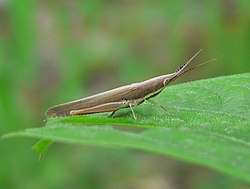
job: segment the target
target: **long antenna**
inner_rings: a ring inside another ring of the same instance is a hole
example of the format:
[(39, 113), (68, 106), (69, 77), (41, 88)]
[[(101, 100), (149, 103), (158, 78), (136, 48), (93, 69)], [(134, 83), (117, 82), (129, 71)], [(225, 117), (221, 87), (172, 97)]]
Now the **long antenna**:
[(193, 70), (205, 65), (206, 64), (210, 63), (211, 62), (216, 61), (216, 59), (211, 59), (213, 60), (206, 61), (193, 67), (189, 69), (184, 71), (184, 72), (178, 74), (177, 77), (183, 76), (184, 75)]
[(191, 64), (192, 60), (204, 49), (200, 49), (199, 51), (188, 60), (188, 62), (187, 62), (178, 68), (175, 72), (177, 75), (185, 69), (189, 64), (190, 62)]
[(186, 74), (193, 70), (198, 68), (202, 66), (211, 62), (215, 61), (217, 59), (211, 59), (213, 60), (206, 61), (191, 68), (185, 71), (183, 71), (189, 64), (202, 50), (202, 49), (200, 50), (194, 55), (190, 58), (188, 62), (179, 67), (174, 73), (174, 77), (173, 75), (172, 79), (168, 79), (164, 80), (164, 86), (173, 81), (177, 78)]

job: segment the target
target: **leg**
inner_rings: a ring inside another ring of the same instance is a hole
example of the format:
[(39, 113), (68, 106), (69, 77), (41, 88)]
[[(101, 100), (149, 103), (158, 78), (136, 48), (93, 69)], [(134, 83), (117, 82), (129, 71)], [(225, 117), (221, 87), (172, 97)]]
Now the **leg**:
[(169, 113), (169, 112), (166, 108), (157, 102), (153, 100), (149, 99), (146, 99), (146, 101), (153, 105), (155, 105), (162, 108), (163, 110), (167, 112), (167, 114), (171, 115), (170, 116), (173, 114)]
[[(129, 103), (129, 107), (132, 113), (134, 119), (136, 120), (137, 119), (135, 115), (133, 108), (132, 110), (132, 105), (133, 104)], [(115, 110), (107, 117), (112, 117), (115, 113), (117, 110)]]
[(113, 111), (108, 117), (110, 118), (111, 117), (113, 117), (113, 116), (117, 110)]
[(149, 99), (145, 100), (151, 104), (155, 105), (162, 108), (163, 110), (167, 111), (164, 106), (163, 106), (157, 102), (153, 100)]
[(88, 108), (81, 109), (77, 110), (74, 110), (70, 111), (70, 115), (80, 115), (89, 114), (105, 112), (113, 112), (112, 114), (117, 110), (121, 108), (125, 108), (127, 106), (124, 101), (120, 101), (122, 102), (112, 102), (99, 105)]
[(133, 108), (132, 110), (132, 105), (133, 104), (129, 103), (129, 106), (131, 110), (133, 117), (135, 120), (137, 119), (135, 115)]

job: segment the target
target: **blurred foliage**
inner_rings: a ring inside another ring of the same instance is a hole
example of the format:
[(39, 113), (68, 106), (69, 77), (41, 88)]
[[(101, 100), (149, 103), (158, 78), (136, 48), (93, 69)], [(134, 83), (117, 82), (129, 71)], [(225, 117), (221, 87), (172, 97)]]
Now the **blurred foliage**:
[[(196, 59), (195, 63), (215, 58), (217, 61), (181, 79), (177, 82), (237, 73), (249, 72), (250, 52), (250, 1), (241, 0), (195, 1), (171, 1), (155, 0), (120, 1), (108, 0), (63, 1), (1, 0), (0, 5), (0, 117), (1, 125), (0, 134), (30, 127), (38, 127), (43, 125), (44, 111), (51, 105), (75, 99), (111, 88), (130, 83), (173, 71), (177, 67), (188, 60), (194, 53), (203, 48), (203, 53)], [(229, 188), (248, 188), (245, 184), (202, 168), (186, 164), (173, 160), (136, 151), (127, 151), (104, 149), (89, 147), (75, 147), (56, 144), (49, 152), (42, 164), (37, 161), (37, 155), (29, 149), (35, 141), (15, 139), (1, 141), (0, 146), (1, 157), (0, 170), (1, 187), (6, 188), (78, 188), (82, 187), (89, 188), (202, 188), (225, 186)]]

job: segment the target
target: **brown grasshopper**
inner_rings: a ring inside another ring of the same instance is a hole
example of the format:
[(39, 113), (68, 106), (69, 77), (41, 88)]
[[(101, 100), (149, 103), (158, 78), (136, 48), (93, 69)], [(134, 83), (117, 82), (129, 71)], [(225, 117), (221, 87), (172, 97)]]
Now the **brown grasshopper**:
[(112, 112), (110, 116), (113, 116), (116, 111), (122, 108), (130, 108), (134, 119), (136, 118), (134, 111), (132, 107), (138, 105), (142, 103), (146, 100), (152, 104), (160, 106), (163, 108), (160, 104), (150, 99), (150, 98), (154, 97), (160, 93), (169, 83), (173, 81), (177, 78), (191, 71), (192, 70), (202, 66), (207, 63), (215, 60), (215, 59), (205, 62), (189, 69), (185, 71), (184, 70), (188, 65), (202, 50), (202, 49), (192, 56), (188, 62), (179, 67), (176, 71), (170, 74), (158, 76), (141, 82), (123, 86), (81, 99), (62, 104), (52, 107), (46, 111), (46, 116), (48, 117), (71, 116), (89, 114), (105, 112)]

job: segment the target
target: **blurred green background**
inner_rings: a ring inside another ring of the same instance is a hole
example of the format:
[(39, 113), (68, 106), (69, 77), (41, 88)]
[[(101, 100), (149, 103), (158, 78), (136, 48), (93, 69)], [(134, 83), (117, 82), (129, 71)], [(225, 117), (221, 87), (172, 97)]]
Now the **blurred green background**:
[[(215, 1), (205, 0), (201, 1), (193, 0), (188, 1), (140, 0), (131, 1), (127, 0), (87, 0), (83, 1), (71, 0), (57, 1), (9, 0), (0, 0), (0, 135), (10, 132), (32, 127), (43, 127), (44, 111), (50, 106), (79, 98), (115, 87), (171, 72), (187, 60), (202, 47), (203, 51), (193, 63), (198, 63), (217, 57), (217, 61), (180, 79), (175, 83), (225, 75), (250, 72), (250, 1), (244, 0), (221, 0)], [(186, 188), (250, 188), (247, 184), (222, 174), (198, 166), (185, 163), (158, 155), (132, 150), (106, 149), (89, 146), (77, 146), (62, 144), (53, 145), (42, 162), (38, 162), (38, 155), (30, 149), (36, 140), (18, 139), (4, 140), (0, 141), (0, 188), (7, 188), (105, 188), (129, 188), (134, 189), (145, 188), (169, 188), (173, 189)]]

